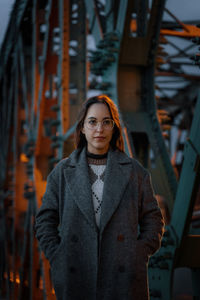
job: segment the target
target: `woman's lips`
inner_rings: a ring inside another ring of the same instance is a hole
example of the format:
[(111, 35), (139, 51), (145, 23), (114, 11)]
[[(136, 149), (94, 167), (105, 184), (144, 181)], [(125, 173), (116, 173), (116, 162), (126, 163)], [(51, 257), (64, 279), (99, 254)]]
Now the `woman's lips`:
[(104, 140), (105, 138), (106, 137), (99, 136), (98, 137), (94, 137), (95, 139), (100, 140)]

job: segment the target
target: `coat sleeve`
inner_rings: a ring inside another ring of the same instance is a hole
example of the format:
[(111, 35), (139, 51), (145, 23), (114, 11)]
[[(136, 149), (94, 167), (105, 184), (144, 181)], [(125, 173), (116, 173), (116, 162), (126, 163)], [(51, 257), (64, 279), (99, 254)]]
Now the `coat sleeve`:
[(35, 226), (36, 236), (39, 242), (39, 244), (45, 255), (50, 260), (54, 253), (60, 242), (59, 231), (58, 233), (59, 218), (58, 195), (58, 187), (51, 172), (47, 179), (47, 184), (46, 191), (44, 195), (42, 200), (42, 204), (35, 218)]
[(140, 209), (139, 218), (140, 234), (138, 239), (141, 246), (145, 248), (147, 255), (151, 255), (155, 253), (160, 247), (161, 243), (161, 239), (164, 232), (164, 220), (162, 216), (161, 211), (158, 205), (158, 203), (155, 197), (151, 182), (151, 178), (149, 174), (150, 173), (146, 173), (143, 180), (141, 188), (142, 189), (142, 193)]

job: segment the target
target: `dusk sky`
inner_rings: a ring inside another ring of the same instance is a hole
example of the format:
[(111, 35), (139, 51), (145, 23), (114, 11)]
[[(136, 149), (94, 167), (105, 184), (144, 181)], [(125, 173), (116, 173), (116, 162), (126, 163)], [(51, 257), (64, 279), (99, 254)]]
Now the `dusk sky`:
[(2, 42), (4, 37), (4, 34), (6, 30), (9, 19), (10, 13), (12, 6), (15, 1), (16, 0), (0, 0), (0, 46)]

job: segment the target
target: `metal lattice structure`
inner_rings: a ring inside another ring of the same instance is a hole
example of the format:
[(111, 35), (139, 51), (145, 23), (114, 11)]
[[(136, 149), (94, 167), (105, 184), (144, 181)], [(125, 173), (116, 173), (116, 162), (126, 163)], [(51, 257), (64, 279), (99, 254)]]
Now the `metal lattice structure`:
[[(0, 70), (1, 124), (0, 139), (1, 143), (0, 210), (1, 217), (0, 250), (0, 298), (5, 299), (56, 299), (51, 282), (49, 264), (42, 254), (34, 237), (34, 216), (41, 203), (46, 184), (47, 175), (59, 160), (68, 155), (73, 149), (73, 133), (76, 125), (75, 121), (81, 104), (91, 94), (106, 93), (114, 100), (120, 111), (127, 153), (138, 158), (144, 166), (150, 170), (156, 195), (163, 209), (167, 225), (161, 249), (150, 261), (149, 274), (151, 299), (171, 300), (174, 270), (181, 266), (191, 268), (193, 276), (194, 296), (200, 297), (198, 285), (200, 264), (198, 250), (200, 246), (199, 220), (198, 215), (199, 210), (200, 138), (198, 87), (200, 75), (192, 76), (184, 72), (180, 58), (190, 57), (194, 47), (191, 37), (199, 44), (200, 30), (195, 24), (185, 24), (179, 20), (166, 9), (164, 1), (158, 0), (150, 1), (122, 0), (118, 1), (76, 0), (17, 0), (13, 8), (9, 25), (0, 55), (1, 63)], [(184, 49), (171, 42), (169, 36), (180, 36), (190, 44)], [(173, 141), (172, 130), (174, 126), (178, 129), (175, 154), (170, 151)], [(173, 17), (172, 23), (163, 21), (164, 10)], [(170, 84), (170, 77), (172, 83), (176, 80), (184, 83), (181, 89)], [(166, 52), (169, 45), (176, 49), (177, 53), (172, 55)], [(180, 138), (184, 132), (189, 139), (187, 143)], [(199, 62), (198, 53), (193, 60)], [(167, 95), (168, 90), (173, 91), (172, 96)], [(181, 161), (176, 158), (181, 151)], [(190, 184), (186, 192), (186, 184)]]

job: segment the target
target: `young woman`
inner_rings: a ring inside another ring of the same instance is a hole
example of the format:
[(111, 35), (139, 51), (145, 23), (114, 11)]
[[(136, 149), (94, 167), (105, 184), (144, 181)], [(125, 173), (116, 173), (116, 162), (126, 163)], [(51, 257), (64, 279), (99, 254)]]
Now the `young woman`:
[(50, 262), (53, 282), (57, 299), (62, 300), (145, 300), (149, 298), (147, 274), (148, 258), (159, 249), (163, 230), (163, 219), (152, 189), (149, 173), (134, 159), (128, 157), (124, 152), (124, 147), (118, 111), (114, 103), (105, 95), (90, 98), (84, 103), (79, 117), (76, 132), (76, 150), (67, 158), (58, 163), (48, 177), (47, 186), (42, 205), (36, 216), (36, 235), (43, 251)]

